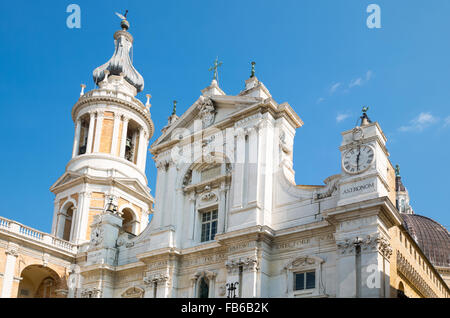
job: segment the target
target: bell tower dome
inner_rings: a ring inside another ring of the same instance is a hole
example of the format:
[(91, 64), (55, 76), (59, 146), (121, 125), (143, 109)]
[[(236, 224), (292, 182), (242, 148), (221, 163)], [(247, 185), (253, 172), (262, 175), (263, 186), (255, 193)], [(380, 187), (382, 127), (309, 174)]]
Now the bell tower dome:
[(137, 235), (148, 225), (148, 218), (151, 213), (154, 200), (150, 193), (145, 171), (148, 143), (154, 132), (154, 126), (150, 113), (150, 95), (147, 95), (147, 101), (145, 105), (135, 96), (144, 89), (144, 79), (134, 67), (130, 55), (134, 39), (128, 31), (130, 25), (125, 16), (121, 16), (121, 29), (114, 34), (115, 51), (110, 60), (93, 71), (93, 79), (97, 88), (85, 93), (83, 84), (80, 97), (73, 107), (71, 115), (75, 125), (75, 134), (71, 159), (67, 165), (65, 172), (50, 189), (56, 196), (55, 201), (52, 234), (69, 241), (82, 243), (90, 240), (90, 227), (95, 215), (100, 214), (111, 201), (123, 219), (122, 231)]

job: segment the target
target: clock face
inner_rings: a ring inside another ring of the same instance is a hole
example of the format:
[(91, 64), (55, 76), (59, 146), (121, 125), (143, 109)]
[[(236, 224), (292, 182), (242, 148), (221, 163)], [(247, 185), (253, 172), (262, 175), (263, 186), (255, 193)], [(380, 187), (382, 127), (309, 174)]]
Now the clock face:
[(374, 151), (372, 147), (366, 145), (362, 145), (351, 149), (346, 152), (343, 157), (342, 161), (342, 165), (345, 171), (351, 174), (356, 174), (366, 170), (370, 167), (374, 160)]

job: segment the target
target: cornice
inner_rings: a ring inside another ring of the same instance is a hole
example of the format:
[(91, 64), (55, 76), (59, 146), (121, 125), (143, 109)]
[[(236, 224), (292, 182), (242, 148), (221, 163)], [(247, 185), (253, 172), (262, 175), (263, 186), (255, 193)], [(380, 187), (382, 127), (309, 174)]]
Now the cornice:
[(136, 98), (132, 97), (133, 102), (128, 101), (121, 99), (117, 97), (109, 96), (88, 96), (91, 94), (85, 94), (76, 102), (72, 109), (71, 115), (74, 122), (75, 122), (79, 112), (83, 106), (87, 106), (92, 104), (105, 103), (113, 104), (118, 106), (122, 106), (128, 107), (136, 112), (144, 118), (149, 127), (150, 136), (153, 136), (155, 128), (152, 120), (149, 113), (147, 113), (144, 105)]

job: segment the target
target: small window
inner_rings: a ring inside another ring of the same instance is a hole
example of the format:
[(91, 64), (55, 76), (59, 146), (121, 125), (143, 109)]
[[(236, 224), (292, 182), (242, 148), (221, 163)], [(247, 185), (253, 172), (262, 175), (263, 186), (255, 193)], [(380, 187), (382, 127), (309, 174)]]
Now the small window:
[(295, 281), (294, 283), (295, 287), (294, 290), (296, 291), (310, 289), (314, 289), (315, 287), (315, 271), (311, 271), (309, 272), (299, 273), (295, 273), (294, 276)]
[(205, 242), (213, 240), (217, 232), (218, 212), (218, 210), (211, 210), (213, 211), (203, 212), (201, 215), (201, 221), (202, 225), (201, 232), (201, 242)]

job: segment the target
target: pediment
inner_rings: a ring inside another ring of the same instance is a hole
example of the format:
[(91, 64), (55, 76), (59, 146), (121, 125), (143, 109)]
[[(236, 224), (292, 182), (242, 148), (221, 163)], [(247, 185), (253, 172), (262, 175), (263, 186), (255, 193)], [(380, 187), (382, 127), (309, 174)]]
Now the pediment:
[(73, 181), (80, 178), (81, 176), (82, 175), (74, 172), (66, 172), (51, 186), (50, 190), (52, 191), (57, 188), (65, 184), (71, 183)]
[(147, 188), (142, 185), (134, 179), (117, 178), (116, 180), (115, 178), (115, 183), (119, 186), (121, 186), (130, 189), (135, 192), (151, 200), (151, 201), (155, 201), (154, 200), (150, 193), (150, 189)]
[(261, 102), (260, 99), (252, 97), (230, 96), (216, 95), (214, 96), (200, 96), (194, 104), (179, 118), (170, 126), (166, 128), (162, 135), (154, 142), (151, 148), (154, 148), (173, 139), (178, 139), (180, 136), (185, 137), (206, 128), (213, 127), (217, 124), (226, 120), (250, 105)]

